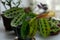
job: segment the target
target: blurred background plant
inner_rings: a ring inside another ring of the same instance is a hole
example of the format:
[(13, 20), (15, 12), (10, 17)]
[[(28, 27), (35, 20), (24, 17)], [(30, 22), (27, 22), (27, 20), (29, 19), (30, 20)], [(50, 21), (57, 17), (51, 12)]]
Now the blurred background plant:
[(5, 8), (6, 9), (7, 9), (6, 5), (10, 7), (11, 9), (13, 3), (17, 8), (20, 4), (21, 0), (18, 0), (18, 2), (14, 2), (14, 0), (4, 0), (6, 1), (1, 1), (3, 5)]

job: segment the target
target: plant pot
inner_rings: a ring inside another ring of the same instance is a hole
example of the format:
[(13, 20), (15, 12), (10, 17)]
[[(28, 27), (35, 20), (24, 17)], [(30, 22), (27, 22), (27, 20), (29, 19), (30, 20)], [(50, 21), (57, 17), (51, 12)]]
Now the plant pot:
[(53, 36), (59, 34), (60, 31), (56, 31), (58, 32), (52, 32), (51, 31), (50, 36)]
[(6, 31), (12, 31), (12, 28), (10, 24), (12, 19), (4, 17), (3, 14), (1, 14), (3, 21), (4, 26)]

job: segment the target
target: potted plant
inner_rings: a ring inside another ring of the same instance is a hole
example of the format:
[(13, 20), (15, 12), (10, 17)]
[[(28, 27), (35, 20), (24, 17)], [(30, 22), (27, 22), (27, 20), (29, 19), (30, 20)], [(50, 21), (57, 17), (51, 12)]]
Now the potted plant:
[[(10, 22), (8, 21), (9, 23), (8, 22), (9, 25), (8, 27), (10, 26), (10, 23), (11, 23), (11, 26), (13, 28), (13, 30), (15, 30), (16, 34), (18, 34), (19, 30), (21, 30), (21, 37), (22, 39), (26, 39), (27, 38), (27, 34), (26, 35), (24, 35), (23, 31), (25, 32), (27, 29), (24, 30), (23, 28), (25, 27), (29, 27), (27, 26), (30, 19), (33, 18), (34, 16), (37, 16), (35, 14), (33, 14), (32, 10), (30, 10), (29, 6), (28, 8), (20, 8), (18, 7), (20, 3), (20, 1), (18, 5), (14, 7), (11, 6), (11, 2), (12, 0), (11, 1), (8, 1), (6, 0), (10, 4), (8, 5), (11, 8), (6, 10), (6, 11), (5, 10), (3, 16), (9, 19), (11, 19)], [(2, 1), (3, 4), (3, 3), (6, 9), (5, 2)], [(21, 26), (19, 26), (19, 28), (17, 27), (18, 25), (22, 25), (22, 28), (20, 29)], [(24, 26), (26, 21), (26, 26)], [(20, 38), (19, 36), (20, 36), (20, 35), (18, 36)], [(30, 37), (28, 38), (29, 39)], [(15, 3), (14, 3), (15, 4)], [(7, 20), (7, 19), (6, 19)], [(4, 20), (5, 21), (5, 20)], [(16, 30), (15, 29), (16, 29)], [(18, 31), (17, 31), (18, 30)], [(26, 32), (27, 33), (27, 32)], [(24, 36), (24, 37), (23, 37)], [(19, 40), (20, 40), (20, 39)]]
[[(18, 37), (18, 40), (23, 39), (24, 40), (32, 39), (34, 35), (33, 36), (31, 35), (28, 37), (28, 34), (29, 34), (29, 29), (32, 30), (29, 28), (29, 22), (31, 19), (36, 16), (35, 14), (31, 11), (31, 9), (28, 7), (28, 8), (26, 8), (23, 10), (23, 12), (19, 12), (23, 14), (20, 14), (14, 18), (11, 23), (12, 26), (15, 27), (15, 31)], [(37, 29), (36, 27), (35, 29)], [(30, 36), (32, 36), (31, 38)], [(18, 25), (19, 25), (19, 26)], [(34, 27), (33, 27), (34, 28)], [(33, 30), (34, 31), (34, 30)], [(35, 31), (36, 31), (36, 30)], [(35, 33), (36, 33), (36, 32)]]
[[(38, 31), (38, 32), (41, 36), (45, 37), (45, 38), (51, 35), (50, 35), (52, 31), (53, 33), (55, 33), (60, 30), (60, 29), (59, 27), (56, 27), (56, 24), (59, 22), (56, 23), (56, 21), (54, 21), (54, 22), (52, 21), (52, 19), (49, 19), (50, 17), (52, 17), (51, 15), (49, 15), (50, 13), (54, 13), (54, 12), (48, 12), (46, 11), (48, 9), (45, 7), (46, 5), (43, 6), (43, 7), (40, 7), (40, 5), (38, 5), (38, 7), (44, 9), (45, 11), (42, 13), (41, 14), (37, 15), (35, 13), (33, 13), (32, 9), (29, 7), (28, 8), (20, 8), (20, 7), (18, 7), (20, 3), (20, 1), (18, 2), (18, 5), (14, 7), (11, 7), (11, 5), (9, 5), (10, 6), (10, 9), (8, 9), (6, 11), (5, 10), (3, 16), (10, 19), (11, 18), (11, 20), (9, 25), (11, 25), (12, 28), (12, 27), (16, 34), (17, 34), (18, 37), (18, 40), (35, 40), (35, 38), (34, 37), (37, 31)], [(8, 2), (9, 4), (11, 1)], [(46, 16), (45, 14), (47, 14)], [(49, 16), (49, 18), (47, 18)], [(54, 28), (52, 29), (52, 28)], [(4, 3), (4, 2), (3, 2)], [(15, 3), (14, 3), (15, 4)], [(42, 4), (41, 4), (42, 5)], [(46, 9), (45, 8), (46, 8)], [(45, 15), (45, 16), (44, 15)], [(52, 22), (53, 22), (53, 23)]]
[[(12, 19), (13, 18), (8, 18), (3, 15), (5, 14), (1, 14), (1, 15), (3, 19), (4, 26), (6, 31), (10, 31), (13, 30), (10, 24), (10, 23)], [(2, 1), (1, 2), (5, 8), (7, 12), (7, 8), (6, 5), (9, 6), (11, 9), (12, 7), (12, 1), (14, 0), (6, 0), (4, 1), (6, 2)], [(20, 3), (19, 2), (17, 6), (16, 3), (13, 2), (13, 4), (17, 7), (18, 7)], [(7, 3), (8, 4), (6, 4), (6, 3)], [(3, 11), (3, 13), (4, 13), (4, 12)]]

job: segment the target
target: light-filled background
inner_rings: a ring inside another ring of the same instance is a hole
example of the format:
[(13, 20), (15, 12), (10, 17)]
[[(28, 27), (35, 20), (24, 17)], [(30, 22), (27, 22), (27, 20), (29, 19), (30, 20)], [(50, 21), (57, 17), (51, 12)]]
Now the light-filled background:
[[(60, 18), (60, 0), (36, 0), (36, 1), (38, 1), (38, 2), (47, 3), (48, 4), (48, 7), (50, 10), (54, 10), (56, 14), (56, 17), (59, 17)], [(22, 7), (24, 6), (25, 7), (25, 6), (29, 6), (29, 0), (22, 0), (21, 6), (22, 5)], [(0, 8), (1, 8), (1, 11), (4, 11), (5, 9), (2, 4), (0, 3)], [(14, 0), (16, 2), (17, 0)], [(7, 6), (7, 8), (10, 8)], [(15, 6), (13, 5), (13, 6)], [(1, 1), (1, 0), (0, 0)], [(4, 0), (3, 1), (4, 1)], [(34, 0), (35, 1), (35, 0)]]

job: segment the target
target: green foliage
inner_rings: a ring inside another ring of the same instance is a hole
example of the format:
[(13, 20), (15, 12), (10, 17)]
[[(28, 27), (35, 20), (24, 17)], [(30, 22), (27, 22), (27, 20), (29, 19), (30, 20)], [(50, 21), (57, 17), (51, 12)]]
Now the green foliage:
[(60, 31), (60, 27), (59, 27), (55, 25), (51, 27), (51, 32), (56, 33), (59, 31)]
[(43, 36), (44, 37), (48, 37), (50, 34), (50, 26), (48, 20), (45, 18), (40, 18), (39, 21), (39, 34)]
[(25, 17), (25, 13), (22, 13), (22, 16), (21, 14), (17, 15), (18, 16), (14, 18), (11, 23), (11, 26), (16, 27), (19, 25), (23, 25), (20, 23), (22, 23)]
[(4, 16), (8, 18), (13, 18), (17, 16), (17, 15), (22, 13), (19, 13), (24, 11), (23, 8), (20, 8), (14, 7), (10, 9), (9, 9), (4, 12)]
[(38, 24), (39, 22), (38, 30), (40, 35), (44, 37), (46, 37), (50, 36), (50, 34), (51, 32), (56, 33), (60, 30), (60, 27), (59, 27), (56, 25), (60, 22), (56, 20), (55, 20), (51, 18), (52, 19), (40, 18)]
[(27, 36), (29, 32), (29, 25), (27, 21), (24, 21), (21, 28), (21, 36), (23, 39), (27, 38)]
[(38, 24), (35, 16), (34, 18), (32, 18), (29, 22), (29, 27), (30, 27), (28, 36), (32, 38), (33, 36), (34, 38), (35, 33), (36, 35)]
[(21, 24), (25, 21), (22, 20), (30, 21), (29, 20), (35, 16), (37, 16), (32, 13), (24, 13), (24, 11), (22, 11), (12, 20), (11, 25), (11, 26), (15, 27), (19, 25), (23, 25)]
[[(16, 6), (14, 7), (13, 8), (11, 2), (14, 0), (6, 0), (6, 2), (1, 1), (5, 8), (7, 9), (6, 6), (7, 5), (10, 7), (10, 9), (9, 9), (4, 12), (4, 16), (7, 18), (13, 18), (13, 20), (11, 22), (11, 26), (13, 27), (17, 27), (18, 25), (22, 25), (21, 28), (20, 33), (21, 31), (21, 37), (24, 39), (28, 37), (30, 38), (34, 37), (37, 31), (38, 31), (40, 35), (44, 37), (48, 37), (52, 31), (53, 32), (55, 33), (60, 30), (60, 28), (56, 25), (60, 22), (56, 20), (52, 20), (50, 17), (50, 19), (42, 18), (37, 19), (36, 17), (37, 15), (32, 12), (33, 11), (28, 8), (25, 10), (24, 8), (20, 8), (18, 7), (20, 4), (21, 0), (20, 0), (16, 3), (13, 2), (13, 4)], [(7, 2), (7, 4), (5, 3)], [(28, 9), (29, 9), (29, 10), (28, 11)], [(25, 11), (26, 11), (26, 12), (25, 13)]]
[(51, 27), (51, 32), (56, 33), (60, 30), (60, 29), (59, 25), (58, 27), (59, 21), (51, 18), (48, 20)]

